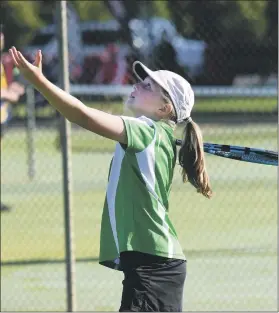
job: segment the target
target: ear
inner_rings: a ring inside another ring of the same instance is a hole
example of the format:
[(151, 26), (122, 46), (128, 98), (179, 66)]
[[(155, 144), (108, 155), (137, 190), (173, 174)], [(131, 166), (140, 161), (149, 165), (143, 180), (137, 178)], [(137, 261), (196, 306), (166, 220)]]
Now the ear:
[(160, 109), (159, 107), (159, 111), (165, 115), (169, 115), (171, 113), (172, 109), (172, 105), (169, 103), (164, 103), (164, 104)]

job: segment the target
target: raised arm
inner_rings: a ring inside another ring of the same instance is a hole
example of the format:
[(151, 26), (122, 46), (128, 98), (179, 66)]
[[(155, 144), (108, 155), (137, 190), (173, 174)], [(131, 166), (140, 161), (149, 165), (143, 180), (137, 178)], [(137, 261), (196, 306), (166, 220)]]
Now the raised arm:
[(35, 62), (32, 64), (27, 61), (22, 54), (14, 47), (9, 50), (15, 65), (20, 71), (23, 76), (47, 99), (49, 103), (63, 115), (67, 119), (71, 122), (77, 124), (86, 129), (102, 136), (125, 144), (127, 143), (125, 127), (122, 118), (102, 111), (87, 107), (80, 101), (53, 84), (42, 74), (42, 56), (41, 51), (38, 51), (36, 55)]

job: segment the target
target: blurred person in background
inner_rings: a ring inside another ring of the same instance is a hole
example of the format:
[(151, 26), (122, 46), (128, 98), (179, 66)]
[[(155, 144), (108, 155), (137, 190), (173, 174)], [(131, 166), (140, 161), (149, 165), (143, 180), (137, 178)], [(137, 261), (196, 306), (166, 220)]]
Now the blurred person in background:
[(190, 82), (192, 83), (191, 79), (187, 73), (187, 69), (182, 67), (178, 62), (177, 53), (170, 40), (169, 39), (166, 31), (164, 31), (161, 38), (160, 42), (155, 46), (153, 51), (152, 54), (152, 64), (154, 68), (162, 69), (160, 68), (162, 68), (166, 70), (173, 71), (186, 79)]
[(80, 82), (83, 84), (92, 84), (96, 83), (96, 77), (101, 69), (102, 65), (102, 63), (101, 59), (99, 55), (89, 55), (85, 57), (84, 62), (84, 70), (83, 70), (81, 75)]
[[(12, 82), (13, 76), (11, 75), (12, 71), (11, 68), (9, 74), (9, 79), (7, 79), (6, 70), (2, 62), (2, 52), (4, 48), (4, 33), (2, 32), (0, 33), (1, 63), (1, 98), (0, 102), (1, 106), (1, 146), (3, 139), (4, 133), (7, 127), (7, 125), (11, 118), (11, 108), (10, 104), (13, 104), (19, 101), (20, 96), (24, 94), (24, 87), (17, 82)], [(5, 204), (1, 203), (1, 211), (9, 211), (11, 208)]]
[(120, 52), (118, 47), (114, 44), (108, 44), (107, 48), (101, 57), (102, 66), (100, 70), (97, 74), (95, 78), (95, 83), (100, 84), (117, 84), (121, 85), (125, 83), (126, 73), (127, 69), (127, 65), (125, 57)]

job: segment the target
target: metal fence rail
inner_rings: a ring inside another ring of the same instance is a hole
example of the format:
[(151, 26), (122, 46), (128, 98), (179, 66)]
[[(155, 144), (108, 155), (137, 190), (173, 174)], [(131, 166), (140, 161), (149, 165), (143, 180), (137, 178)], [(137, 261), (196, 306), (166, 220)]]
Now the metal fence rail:
[[(211, 97), (215, 98), (222, 97), (246, 97), (250, 98), (259, 97), (268, 97), (272, 98), (277, 97), (278, 93), (278, 89), (275, 87), (240, 87), (208, 86), (192, 86), (196, 97)], [(119, 96), (126, 96), (130, 94), (133, 85), (85, 85), (75, 84), (70, 86), (70, 91), (72, 95), (79, 96), (91, 96), (96, 95)]]

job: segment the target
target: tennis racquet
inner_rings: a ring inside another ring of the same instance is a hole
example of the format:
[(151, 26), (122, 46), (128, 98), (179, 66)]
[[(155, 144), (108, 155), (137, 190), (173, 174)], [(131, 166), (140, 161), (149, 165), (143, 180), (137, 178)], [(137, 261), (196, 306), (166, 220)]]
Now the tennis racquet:
[[(204, 151), (207, 153), (226, 158), (242, 161), (261, 164), (268, 165), (278, 166), (278, 152), (262, 149), (245, 147), (228, 145), (208, 143), (204, 143)], [(181, 146), (183, 140), (176, 140), (177, 145)]]

